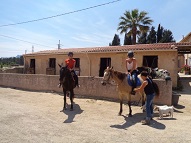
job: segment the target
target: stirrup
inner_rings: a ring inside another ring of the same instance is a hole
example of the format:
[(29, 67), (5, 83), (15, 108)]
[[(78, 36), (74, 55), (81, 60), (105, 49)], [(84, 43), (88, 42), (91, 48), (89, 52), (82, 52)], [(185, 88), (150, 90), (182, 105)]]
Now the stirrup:
[(131, 91), (131, 94), (134, 95), (137, 93), (135, 91)]

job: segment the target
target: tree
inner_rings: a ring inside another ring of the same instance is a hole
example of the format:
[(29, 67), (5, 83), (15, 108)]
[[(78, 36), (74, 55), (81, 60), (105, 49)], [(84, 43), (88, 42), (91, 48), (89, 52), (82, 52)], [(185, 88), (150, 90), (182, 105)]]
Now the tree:
[(147, 32), (149, 30), (149, 26), (147, 25), (152, 25), (150, 24), (154, 21), (150, 19), (151, 18), (147, 16), (148, 13), (144, 11), (139, 12), (139, 10), (137, 9), (135, 9), (131, 11), (126, 11), (123, 16), (120, 17), (120, 22), (118, 26), (118, 29), (116, 30), (120, 30), (120, 34), (127, 33), (129, 37), (131, 34), (132, 36), (132, 40), (133, 38), (132, 44), (136, 44), (136, 36), (144, 32)]
[(147, 43), (149, 44), (158, 42), (155, 40), (157, 40), (156, 37), (156, 32), (154, 27), (152, 25), (151, 30), (149, 33), (147, 39)]
[(138, 37), (138, 43), (141, 44), (146, 44), (147, 42), (147, 33), (145, 33), (147, 32), (143, 33), (139, 36), (141, 37)]
[(127, 32), (124, 37), (124, 45), (132, 45), (132, 40), (131, 35), (129, 36), (128, 37)]
[(158, 25), (157, 36), (157, 43), (160, 43), (161, 38), (162, 40), (162, 36), (163, 30), (164, 28), (159, 25), (161, 24)]
[(174, 38), (173, 37), (172, 32), (169, 30), (165, 29), (162, 34), (162, 38), (161, 38), (160, 42), (163, 43), (175, 42)]
[(19, 56), (21, 57), (14, 57), (4, 58), (0, 58), (0, 64), (4, 66), (9, 66), (13, 64), (24, 65), (24, 61), (23, 56)]
[(113, 39), (112, 43), (108, 44), (111, 46), (119, 46), (120, 44), (120, 40), (119, 35), (115, 34)]

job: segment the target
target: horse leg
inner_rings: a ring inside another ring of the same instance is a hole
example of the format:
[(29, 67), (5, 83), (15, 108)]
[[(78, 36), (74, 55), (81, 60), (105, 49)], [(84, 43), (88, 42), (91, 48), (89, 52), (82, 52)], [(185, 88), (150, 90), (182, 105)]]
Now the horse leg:
[(129, 111), (129, 115), (127, 116), (132, 117), (132, 112), (131, 105), (131, 101), (128, 101)]
[(70, 96), (71, 106), (70, 110), (72, 111), (73, 109), (73, 103), (74, 91), (72, 89), (70, 92)]
[(63, 110), (64, 110), (68, 109), (66, 107), (66, 92), (67, 91), (63, 90), (64, 94), (64, 105)]
[(120, 110), (118, 114), (119, 115), (121, 115), (123, 110), (122, 108), (123, 102), (123, 100), (120, 100)]

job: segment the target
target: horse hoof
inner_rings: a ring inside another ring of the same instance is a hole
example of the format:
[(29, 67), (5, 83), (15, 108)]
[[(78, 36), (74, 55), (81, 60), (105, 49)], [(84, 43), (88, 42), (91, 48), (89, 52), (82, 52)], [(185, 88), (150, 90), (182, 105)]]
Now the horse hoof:
[(131, 113), (130, 115), (129, 113), (128, 117), (132, 117)]
[(67, 108), (63, 108), (60, 112), (65, 112), (63, 111), (68, 109)]
[(64, 107), (63, 110), (60, 111), (68, 110), (67, 109), (67, 107)]

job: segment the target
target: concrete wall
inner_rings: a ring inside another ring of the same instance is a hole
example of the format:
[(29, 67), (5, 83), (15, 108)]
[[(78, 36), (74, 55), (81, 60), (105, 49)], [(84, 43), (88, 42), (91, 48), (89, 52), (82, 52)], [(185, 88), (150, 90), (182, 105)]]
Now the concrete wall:
[[(50, 75), (30, 74), (16, 74), (4, 73), (0, 73), (0, 86), (4, 86), (14, 88), (36, 91), (49, 91), (62, 92), (62, 88), (58, 88), (57, 85), (59, 82), (58, 78), (59, 79), (58, 75)], [(102, 78), (96, 77), (80, 76), (79, 78), (79, 82), (81, 86), (80, 88), (75, 88), (75, 94), (86, 97), (91, 97), (99, 99), (112, 99), (116, 101), (118, 101), (118, 93), (116, 87), (117, 86), (107, 85), (105, 86), (101, 85), (101, 82)], [(159, 98), (155, 98), (154, 103), (158, 104), (162, 104), (171, 105), (172, 103), (172, 82), (170, 81), (167, 82), (163, 80), (154, 80), (158, 85), (160, 89), (161, 94)], [(139, 101), (140, 97), (139, 95), (134, 95), (136, 96), (132, 96), (132, 101)]]

